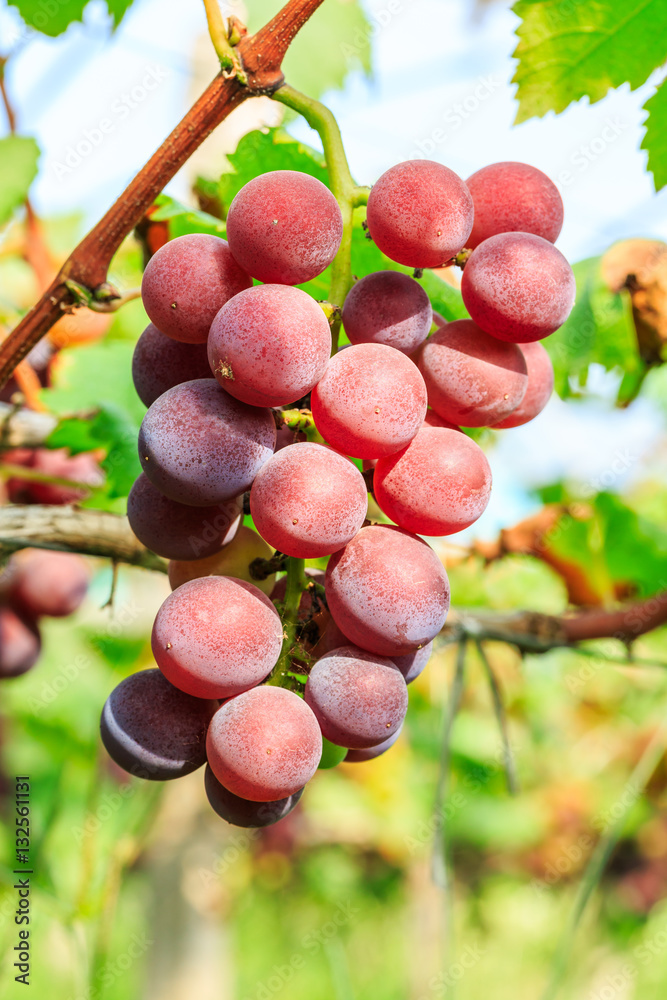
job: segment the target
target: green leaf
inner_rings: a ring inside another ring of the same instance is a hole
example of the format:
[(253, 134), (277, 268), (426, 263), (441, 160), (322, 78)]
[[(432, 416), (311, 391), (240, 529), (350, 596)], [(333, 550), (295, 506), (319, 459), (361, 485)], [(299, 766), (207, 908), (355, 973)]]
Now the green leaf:
[[(371, 37), (374, 29), (369, 23), (358, 0), (328, 0), (312, 16), (293, 41), (283, 63), (285, 76), (292, 86), (316, 98), (329, 90), (342, 88), (347, 72), (360, 68), (370, 74), (371, 62)], [(250, 5), (248, 25), (251, 31), (257, 30), (281, 9), (284, 0), (254, 0)]]
[(631, 390), (632, 376), (641, 372), (643, 365), (639, 354), (630, 301), (627, 293), (616, 294), (611, 292), (603, 281), (600, 270), (600, 258), (590, 258), (573, 265), (577, 286), (576, 302), (571, 315), (562, 327), (544, 341), (554, 366), (556, 391), (564, 398), (577, 394), (577, 390), (585, 384), (590, 364), (598, 363), (608, 370), (620, 370), (628, 378), (619, 392), (618, 402), (622, 403)]
[[(89, 0), (13, 0), (13, 4), (19, 11), (26, 24), (31, 27), (50, 37), (55, 37), (63, 33), (72, 22), (83, 22), (83, 12)], [(131, 6), (132, 0), (107, 0), (107, 5), (115, 28), (119, 24), (127, 10)]]
[(667, 32), (667, 4), (662, 0), (598, 0), (586, 3), (557, 0), (517, 0), (512, 9), (523, 20), (517, 31), (519, 42), (514, 53), (518, 65), (513, 80), (518, 86), (519, 108), (517, 122), (552, 111), (562, 112), (570, 103), (588, 95), (592, 104), (603, 98), (609, 90), (627, 82), (635, 89), (645, 82), (651, 72), (665, 61), (665, 36)]
[(40, 153), (39, 148), (34, 139), (13, 135), (0, 139), (0, 174), (2, 181), (0, 188), (0, 225), (4, 225), (9, 220), (16, 209), (23, 204), (27, 196), (29, 188), (37, 173), (37, 165)]
[(99, 342), (93, 345), (65, 349), (59, 353), (52, 372), (52, 385), (41, 392), (40, 397), (50, 411), (58, 415), (67, 416), (78, 413), (99, 410), (103, 407), (116, 407), (138, 426), (146, 412), (134, 389), (131, 376), (131, 364), (134, 345), (130, 342), (121, 340)]
[(155, 203), (159, 206), (157, 210), (151, 214), (151, 222), (168, 221), (170, 238), (196, 233), (205, 233), (225, 237), (225, 226), (222, 221), (207, 213), (185, 205), (169, 196), (163, 194), (158, 196)]
[(233, 170), (223, 174), (220, 179), (219, 190), (222, 203), (227, 208), (238, 191), (249, 181), (262, 174), (275, 170), (295, 170), (315, 177), (328, 186), (328, 175), (323, 156), (312, 148), (294, 139), (281, 129), (270, 129), (265, 132), (257, 130), (250, 132), (241, 139), (235, 152), (227, 156)]
[(655, 190), (659, 190), (667, 184), (667, 86), (664, 80), (653, 96), (645, 103), (644, 108), (648, 114), (645, 134), (640, 147), (648, 152), (648, 169), (653, 173)]

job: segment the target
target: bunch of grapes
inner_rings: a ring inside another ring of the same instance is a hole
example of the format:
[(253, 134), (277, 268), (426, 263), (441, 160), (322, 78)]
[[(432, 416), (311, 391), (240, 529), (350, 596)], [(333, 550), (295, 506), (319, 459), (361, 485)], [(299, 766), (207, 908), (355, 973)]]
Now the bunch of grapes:
[[(128, 677), (111, 693), (102, 716), (102, 739), (113, 758), (130, 772), (162, 781), (206, 764), (205, 787), (213, 809), (228, 821), (243, 826), (267, 826), (289, 813), (319, 766), (373, 759), (398, 738), (408, 706), (407, 686), (423, 669), (449, 608), (449, 585), (442, 563), (422, 537), (455, 533), (477, 521), (490, 500), (491, 474), (484, 452), (460, 427), (513, 427), (531, 420), (547, 404), (554, 374), (540, 340), (561, 326), (574, 303), (574, 275), (554, 243), (562, 225), (562, 204), (555, 186), (538, 169), (511, 162), (486, 167), (464, 182), (447, 167), (427, 161), (409, 161), (389, 169), (369, 192), (367, 233), (390, 260), (414, 269), (415, 277), (397, 270), (382, 270), (356, 281), (342, 308), (342, 323), (350, 344), (332, 354), (330, 312), (299, 288), (333, 263), (344, 230), (339, 205), (326, 187), (310, 175), (276, 170), (243, 186), (229, 208), (226, 241), (208, 234), (177, 237), (157, 251), (146, 268), (141, 294), (151, 322), (137, 344), (132, 371), (137, 392), (148, 408), (138, 439), (142, 473), (129, 495), (128, 518), (139, 540), (169, 561), (172, 591), (155, 618), (151, 644), (158, 668)], [(471, 318), (448, 323), (434, 313), (418, 278), (422, 269), (453, 263), (464, 263), (462, 294)], [(329, 558), (326, 573), (312, 570), (306, 587), (293, 561)], [(368, 522), (368, 493), (369, 488), (390, 524)], [(302, 421), (286, 428), (285, 410), (296, 407)], [(257, 530), (242, 525), (245, 503)], [(288, 564), (288, 578), (271, 575)]]
[(87, 592), (90, 576), (88, 567), (84, 559), (75, 554), (45, 550), (25, 549), (13, 555), (0, 576), (0, 679), (20, 676), (29, 670), (38, 660), (41, 649), (39, 622), (40, 617), (65, 617), (71, 615), (81, 604)]

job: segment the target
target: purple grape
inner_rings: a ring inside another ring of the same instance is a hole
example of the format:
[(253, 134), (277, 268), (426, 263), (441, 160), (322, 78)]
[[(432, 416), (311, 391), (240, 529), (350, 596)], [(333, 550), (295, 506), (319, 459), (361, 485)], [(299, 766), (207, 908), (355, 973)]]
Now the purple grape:
[(153, 403), (143, 420), (139, 437), (139, 455), (143, 470), (153, 485), (173, 501), (196, 506), (214, 506), (234, 498), (249, 489), (258, 471), (273, 453), (276, 439), (276, 428), (271, 410), (251, 406), (235, 399), (224, 391), (213, 378), (188, 381), (169, 390)]
[(229, 791), (219, 782), (210, 766), (206, 765), (204, 778), (206, 795), (211, 806), (216, 813), (227, 822), (233, 825), (246, 828), (260, 828), (272, 825), (290, 814), (298, 803), (303, 793), (303, 788), (288, 797), (271, 802), (256, 802), (241, 798)]
[(135, 347), (132, 363), (132, 376), (135, 389), (142, 402), (148, 407), (163, 393), (173, 387), (186, 381), (210, 377), (206, 344), (191, 344), (178, 341), (164, 335), (150, 322), (139, 338)]
[(101, 718), (101, 738), (109, 754), (118, 765), (133, 775), (150, 780), (167, 780), (187, 774), (202, 766), (206, 761), (205, 744), (208, 725), (218, 707), (217, 701), (195, 698), (173, 687), (157, 669), (149, 669), (134, 674), (122, 681), (110, 694), (104, 706)]
[(369, 342), (384, 344), (409, 355), (418, 348), (428, 335), (433, 321), (432, 307), (425, 291), (412, 277), (396, 271), (380, 271), (368, 275), (356, 283), (348, 294), (343, 308), (342, 321), (349, 340), (354, 344)]
[(426, 666), (433, 652), (433, 640), (422, 647), (409, 654), (401, 656), (394, 656), (393, 661), (404, 676), (407, 685), (413, 682), (422, 672)]
[(397, 741), (402, 731), (402, 724), (393, 734), (381, 743), (373, 747), (360, 749), (349, 749), (344, 759), (347, 763), (364, 763), (379, 757), (392, 747)]
[(0, 611), (0, 679), (16, 677), (26, 673), (37, 661), (41, 651), (41, 640), (39, 630), (33, 619), (8, 606), (1, 606)]

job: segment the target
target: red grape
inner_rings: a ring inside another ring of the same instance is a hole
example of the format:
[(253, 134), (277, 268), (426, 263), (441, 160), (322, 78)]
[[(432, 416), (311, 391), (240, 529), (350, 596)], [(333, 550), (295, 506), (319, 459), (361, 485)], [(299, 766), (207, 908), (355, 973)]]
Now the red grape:
[(354, 646), (347, 645), (329, 652), (315, 663), (310, 672), (305, 691), (305, 700), (314, 712), (324, 736), (333, 743), (342, 747), (365, 748), (377, 745), (398, 730), (407, 712), (408, 698), (406, 683), (401, 673), (392, 661)]
[(391, 347), (380, 344), (360, 344), (348, 348), (331, 358), (324, 376), (312, 391), (311, 402), (313, 417), (318, 430), (329, 444), (339, 452), (359, 458), (377, 458), (392, 454), (407, 445), (417, 432), (425, 416), (427, 405), (426, 389), (420, 371), (405, 355)]
[(480, 447), (469, 437), (457, 430), (425, 426), (403, 452), (379, 461), (374, 472), (374, 496), (382, 511), (401, 528), (420, 534), (431, 536), (447, 535), (463, 530), (479, 518), (488, 504), (491, 488), (491, 473), (487, 459)]
[(573, 306), (576, 289), (573, 272), (565, 257), (548, 241), (532, 234), (513, 232), (490, 237), (475, 249), (465, 265), (461, 287), (464, 302), (472, 318), (483, 330), (501, 340), (517, 343), (525, 343), (542, 339), (552, 333), (565, 322)]
[(148, 407), (165, 391), (185, 381), (210, 377), (207, 350), (205, 343), (194, 344), (182, 342), (166, 336), (150, 322), (139, 338), (135, 347), (132, 363), (132, 376), (135, 389), (142, 402)]
[(518, 345), (500, 341), (481, 330), (473, 320), (453, 321), (434, 333), (423, 346), (419, 360), (419, 368), (426, 384), (429, 405), (442, 417), (454, 424), (470, 427), (488, 426), (501, 420), (519, 405), (526, 391), (528, 381), (526, 363)]
[(8, 606), (0, 606), (0, 679), (16, 677), (25, 673), (37, 662), (41, 649), (41, 642), (39, 630), (33, 619)]
[(297, 805), (301, 797), (303, 789), (287, 797), (271, 802), (255, 802), (241, 798), (229, 791), (219, 782), (210, 766), (206, 766), (204, 779), (205, 789), (209, 804), (219, 816), (232, 825), (247, 828), (261, 828), (269, 826), (286, 817)]
[(143, 420), (139, 436), (139, 455), (144, 472), (153, 484), (170, 499), (195, 506), (214, 506), (236, 497), (248, 489), (260, 468), (273, 452), (276, 438), (276, 426), (270, 410), (250, 406), (233, 398), (220, 387), (214, 379), (201, 379), (187, 382), (168, 390), (153, 403)]
[(331, 334), (329, 324), (322, 309), (314, 299), (299, 289), (277, 284), (267, 284), (253, 287), (237, 295), (222, 308), (212, 323), (208, 344), (208, 356), (211, 370), (223, 388), (234, 397), (255, 406), (279, 406), (297, 401), (310, 391), (323, 375), (331, 353)]
[(197, 507), (176, 502), (167, 498), (155, 487), (145, 475), (141, 474), (135, 482), (128, 497), (127, 516), (133, 532), (141, 542), (154, 552), (166, 559), (188, 560), (205, 558), (216, 553), (233, 538), (239, 526), (242, 510), (241, 498), (235, 498), (217, 506)]
[(526, 361), (528, 376), (528, 386), (522, 402), (509, 416), (493, 425), (494, 429), (501, 428), (512, 428), (526, 423), (531, 420), (544, 409), (552, 394), (554, 383), (554, 372), (549, 354), (540, 342), (522, 344), (521, 349)]
[(296, 171), (280, 170), (261, 175), (248, 182), (237, 194), (231, 203), (226, 222), (229, 247), (239, 264), (255, 278), (262, 282), (294, 285), (306, 282), (320, 274), (331, 263), (339, 248), (343, 230), (341, 211), (335, 198), (322, 182), (311, 176)]
[(433, 322), (437, 328), (441, 328), (445, 326), (448, 321), (439, 313), (433, 310)]
[[(93, 454), (86, 452), (71, 456), (66, 448), (55, 449), (37, 448), (35, 449), (17, 449), (11, 452), (5, 452), (3, 458), (7, 463), (20, 465), (48, 476), (66, 479), (85, 484), (91, 489), (101, 486), (104, 482), (104, 475)], [(18, 476), (7, 481), (8, 496), (13, 503), (33, 503), (53, 505), (76, 504), (89, 494), (89, 489), (32, 480), (23, 480)]]
[(239, 797), (258, 802), (272, 802), (298, 793), (317, 770), (322, 751), (322, 737), (315, 715), (300, 697), (283, 688), (262, 684), (226, 702), (212, 719), (207, 736), (207, 756), (214, 774), (224, 787)]
[(190, 773), (203, 765), (206, 759), (206, 734), (209, 723), (218, 707), (217, 701), (196, 698), (177, 689), (156, 669), (147, 669), (127, 677), (111, 692), (104, 706), (100, 725), (102, 741), (112, 759), (123, 769), (136, 776), (151, 780), (168, 780)]
[(144, 272), (141, 291), (144, 306), (152, 323), (164, 334), (178, 341), (194, 344), (201, 344), (207, 341), (210, 326), (218, 310), (234, 295), (252, 285), (251, 279), (234, 258), (226, 241), (214, 235), (196, 233), (178, 237), (163, 245), (149, 261)]
[(346, 297), (342, 315), (342, 322), (349, 340), (354, 344), (369, 342), (385, 344), (408, 354), (415, 350), (429, 334), (433, 319), (432, 307), (425, 291), (414, 279), (400, 272), (387, 270), (369, 274), (356, 283)]
[(366, 485), (359, 470), (343, 456), (319, 444), (305, 442), (288, 447), (275, 454), (262, 468), (255, 479), (250, 494), (251, 513), (256, 527), (264, 539), (277, 550), (291, 556), (310, 559), (330, 554), (346, 545), (363, 524), (368, 508)]
[(426, 666), (433, 652), (433, 643), (432, 641), (421, 648), (403, 656), (394, 656), (393, 661), (404, 676), (405, 680), (408, 685), (419, 676)]
[(371, 652), (390, 657), (409, 653), (433, 639), (443, 627), (449, 606), (449, 584), (444, 568), (434, 552), (421, 538), (393, 526), (371, 525), (363, 528), (345, 548), (332, 556), (327, 567), (325, 587), (329, 608), (336, 623), (351, 642)]
[(445, 263), (465, 247), (473, 225), (473, 200), (465, 184), (453, 171), (443, 165), (427, 160), (412, 160), (397, 164), (385, 172), (371, 189), (367, 209), (367, 223), (371, 237), (382, 252), (396, 262), (415, 268), (437, 267)]
[(90, 576), (87, 564), (78, 554), (32, 549), (25, 549), (13, 555), (10, 582), (11, 600), (30, 616), (38, 617), (44, 615), (52, 617), (63, 617), (71, 615), (81, 604), (87, 592)]
[(367, 762), (382, 755), (396, 743), (402, 731), (401, 725), (393, 734), (381, 743), (373, 747), (361, 749), (349, 749), (344, 759), (347, 762)]
[(187, 693), (202, 698), (226, 698), (244, 691), (263, 680), (271, 671), (278, 659), (282, 647), (283, 633), (281, 621), (271, 601), (254, 585), (231, 577), (209, 576), (190, 581), (177, 588), (162, 604), (155, 619), (152, 635), (152, 648), (157, 664), (170, 682)]
[(271, 594), (276, 578), (275, 573), (262, 580), (256, 580), (251, 576), (249, 566), (256, 558), (269, 559), (273, 556), (273, 549), (252, 529), (242, 524), (231, 541), (226, 544), (220, 551), (210, 557), (193, 560), (171, 560), (168, 569), (168, 576), (172, 590), (191, 580), (211, 576), (233, 577), (251, 583), (267, 595)]
[(428, 409), (423, 422), (422, 426), (443, 427), (454, 430), (461, 430), (458, 426), (444, 419), (433, 409)]
[(560, 234), (563, 222), (563, 203), (558, 190), (548, 176), (538, 169), (525, 163), (508, 161), (491, 164), (477, 171), (467, 179), (466, 184), (472, 196), (474, 205), (474, 225), (466, 246), (473, 248), (491, 236), (507, 232), (522, 232), (534, 234), (554, 243)]

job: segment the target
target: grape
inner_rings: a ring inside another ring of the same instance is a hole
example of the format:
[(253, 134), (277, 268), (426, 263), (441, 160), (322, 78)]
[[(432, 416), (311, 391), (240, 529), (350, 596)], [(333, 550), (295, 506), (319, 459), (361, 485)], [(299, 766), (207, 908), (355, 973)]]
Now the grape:
[(356, 283), (348, 294), (343, 308), (342, 321), (349, 340), (354, 344), (369, 342), (385, 344), (408, 354), (414, 351), (428, 336), (433, 320), (432, 308), (426, 292), (413, 278), (396, 271), (380, 271), (366, 276)]
[(226, 241), (214, 235), (196, 233), (175, 238), (161, 247), (148, 262), (143, 277), (141, 290), (143, 303), (150, 320), (165, 335), (179, 341), (192, 344), (206, 343), (211, 324), (216, 314), (228, 299), (252, 285), (251, 279), (234, 258)]
[(325, 582), (328, 605), (335, 622), (349, 640), (363, 649), (385, 656), (408, 654), (433, 639), (443, 627), (449, 606), (449, 583), (443, 566), (429, 545), (414, 535), (393, 526), (371, 525), (363, 528), (345, 548), (332, 556), (327, 567)]
[[(3, 460), (9, 464), (21, 465), (48, 476), (66, 479), (86, 484), (90, 489), (101, 486), (104, 482), (104, 476), (93, 454), (84, 452), (70, 457), (67, 449), (38, 449), (19, 449), (4, 453)], [(8, 498), (15, 503), (35, 503), (53, 505), (61, 505), (77, 503), (89, 494), (89, 489), (29, 480), (23, 480), (18, 476), (7, 481)]]
[(431, 536), (446, 535), (460, 531), (476, 521), (486, 509), (491, 492), (491, 472), (485, 454), (475, 442), (460, 431), (427, 426), (422, 428), (407, 448), (395, 455), (379, 461), (374, 472), (374, 493), (377, 504), (388, 517), (402, 528), (420, 534)]
[(185, 381), (210, 377), (206, 344), (201, 343), (195, 344), (182, 342), (166, 336), (150, 322), (137, 341), (132, 360), (132, 376), (135, 389), (142, 402), (148, 407), (164, 392)]
[(433, 311), (433, 322), (437, 328), (441, 328), (445, 326), (448, 322), (442, 315), (437, 312)]
[[(313, 604), (313, 591), (308, 586), (301, 594), (298, 610), (298, 615), (300, 619), (305, 619), (309, 617)], [(277, 581), (270, 594), (271, 600), (275, 603), (284, 602), (286, 596), (287, 586), (287, 575), (285, 574)], [(324, 586), (325, 571), (306, 566), (305, 573), (307, 580), (318, 584)]]
[(217, 779), (211, 767), (207, 765), (204, 779), (206, 795), (211, 806), (217, 814), (227, 822), (236, 826), (248, 828), (260, 828), (269, 826), (286, 817), (297, 805), (301, 797), (303, 789), (287, 797), (271, 802), (255, 802), (241, 798), (226, 789)]
[(218, 553), (206, 558), (194, 560), (171, 560), (168, 568), (169, 582), (173, 590), (190, 580), (211, 576), (233, 577), (251, 583), (267, 595), (271, 594), (276, 578), (275, 573), (262, 580), (256, 580), (250, 575), (249, 566), (256, 558), (269, 559), (273, 556), (273, 550), (257, 533), (245, 525), (241, 525), (231, 542), (227, 543)]
[(90, 576), (86, 563), (78, 554), (32, 549), (25, 549), (15, 554), (12, 560), (12, 570), (10, 578), (11, 600), (27, 614), (36, 617), (44, 615), (52, 617), (63, 617), (71, 615), (81, 604), (87, 592)]
[(426, 388), (417, 367), (401, 352), (382, 344), (360, 344), (348, 348), (332, 358), (322, 379), (312, 391), (311, 400), (312, 414), (318, 430), (334, 450), (359, 458), (377, 458), (394, 453), (407, 445), (421, 425), (427, 408)]
[(133, 532), (141, 542), (154, 552), (167, 559), (200, 559), (216, 554), (226, 544), (232, 540), (238, 528), (242, 514), (242, 502), (238, 497), (217, 506), (197, 507), (176, 502), (167, 498), (142, 473), (135, 482), (128, 497), (127, 516)]
[(422, 426), (443, 427), (453, 430), (461, 430), (458, 426), (446, 420), (433, 410), (429, 409), (426, 414)]
[(250, 406), (233, 398), (211, 378), (186, 382), (167, 391), (152, 404), (143, 420), (139, 436), (139, 455), (144, 472), (153, 484), (170, 499), (195, 506), (214, 506), (236, 497), (248, 489), (260, 468), (273, 452), (276, 438), (276, 427), (271, 411)]
[(279, 406), (297, 401), (310, 391), (323, 375), (331, 353), (331, 331), (323, 310), (309, 295), (298, 289), (277, 284), (258, 285), (235, 296), (219, 312), (212, 323), (208, 343), (208, 356), (211, 370), (223, 388), (236, 398), (255, 406)]
[(563, 222), (563, 203), (557, 188), (543, 172), (528, 164), (510, 161), (492, 164), (477, 171), (467, 179), (466, 184), (472, 196), (474, 205), (474, 222), (472, 232), (467, 242), (468, 248), (474, 248), (489, 237), (506, 232), (522, 232), (534, 234), (554, 243), (560, 234)]
[(25, 673), (37, 662), (41, 649), (40, 633), (34, 621), (29, 617), (8, 606), (1, 606), (0, 611), (0, 678), (7, 678), (16, 677)]
[(531, 420), (543, 410), (551, 396), (554, 384), (554, 372), (549, 354), (541, 343), (535, 342), (522, 345), (521, 350), (524, 355), (528, 372), (528, 386), (522, 401), (516, 409), (503, 420), (493, 425), (494, 429), (501, 428), (512, 428), (526, 423)]
[(248, 182), (237, 194), (231, 204), (226, 222), (229, 246), (238, 263), (255, 278), (265, 283), (292, 285), (304, 283), (319, 275), (331, 263), (339, 248), (343, 230), (342, 215), (336, 200), (327, 187), (314, 177), (296, 171), (280, 170), (261, 175)]
[(518, 345), (500, 341), (481, 330), (473, 321), (464, 319), (449, 323), (431, 336), (423, 346), (418, 365), (426, 385), (429, 404), (439, 415), (454, 424), (470, 427), (489, 426), (509, 415), (520, 403), (526, 391), (528, 381), (526, 362)]
[(195, 698), (177, 689), (156, 669), (147, 669), (127, 677), (111, 692), (103, 708), (100, 725), (102, 742), (113, 760), (123, 769), (136, 776), (151, 780), (167, 780), (190, 773), (203, 765), (206, 759), (206, 734), (209, 723), (218, 707), (217, 701)]
[(231, 577), (209, 576), (190, 581), (177, 588), (162, 604), (155, 619), (152, 635), (152, 648), (157, 664), (170, 682), (187, 693), (200, 698), (227, 698), (244, 691), (263, 680), (276, 664), (282, 647), (283, 633), (281, 621), (271, 601), (254, 585)]
[(207, 756), (214, 774), (224, 787), (237, 796), (257, 802), (272, 802), (298, 793), (317, 770), (322, 751), (322, 739), (318, 723), (312, 711), (299, 696), (283, 688), (265, 685), (251, 689), (225, 703), (212, 719), (207, 736)]
[(359, 470), (344, 457), (319, 444), (306, 442), (294, 445), (275, 454), (258, 473), (250, 492), (250, 506), (253, 520), (262, 537), (277, 550), (289, 556), (311, 559), (330, 554), (344, 546), (357, 532), (364, 522), (368, 505), (366, 485)]
[(385, 172), (371, 189), (367, 209), (367, 224), (371, 237), (382, 252), (396, 262), (415, 268), (437, 267), (445, 263), (465, 247), (473, 225), (473, 200), (464, 182), (449, 168), (428, 160), (412, 160), (397, 164)]
[(565, 322), (573, 306), (576, 289), (573, 272), (565, 257), (548, 241), (531, 234), (513, 232), (490, 237), (473, 251), (464, 268), (461, 289), (464, 302), (473, 320), (484, 330), (500, 340), (523, 343), (539, 340), (552, 333)]
[(404, 676), (407, 686), (419, 676), (426, 666), (433, 651), (433, 641), (409, 654), (402, 656), (394, 656), (393, 661)]
[(344, 760), (349, 763), (367, 762), (382, 755), (396, 743), (402, 731), (402, 724), (393, 734), (381, 743), (373, 747), (361, 749), (349, 749)]
[(294, 430), (285, 423), (277, 431), (277, 435), (275, 451), (278, 451), (293, 444), (307, 440), (306, 434), (301, 431)]
[(398, 730), (407, 712), (408, 698), (406, 683), (401, 673), (392, 661), (354, 646), (347, 645), (329, 652), (315, 663), (311, 670), (305, 689), (305, 699), (315, 715), (325, 738), (339, 746), (350, 748), (365, 748), (377, 745)]

